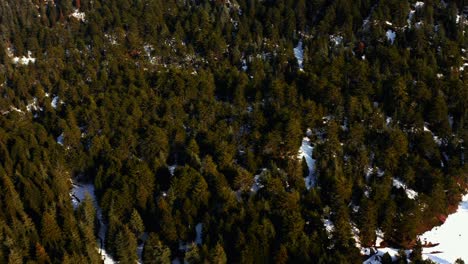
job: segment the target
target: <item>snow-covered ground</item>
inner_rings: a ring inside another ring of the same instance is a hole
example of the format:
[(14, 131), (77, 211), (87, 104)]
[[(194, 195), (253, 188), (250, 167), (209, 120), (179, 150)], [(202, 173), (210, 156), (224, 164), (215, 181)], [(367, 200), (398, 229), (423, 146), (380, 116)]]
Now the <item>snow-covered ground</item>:
[(440, 244), (434, 247), (423, 248), (423, 258), (427, 259), (428, 258), (437, 263), (454, 263), (456, 259), (461, 258), (465, 261), (468, 261), (468, 195), (464, 195), (459, 206), (457, 212), (448, 216), (444, 224), (440, 226), (436, 227), (420, 236), (420, 239), (423, 244), (426, 243)]
[(396, 36), (396, 35), (395, 31), (394, 31), (390, 29), (388, 31), (387, 29), (386, 36), (387, 38), (390, 42), (392, 44), (394, 43)]
[(61, 133), (57, 138), (56, 140), (58, 144), (63, 146), (64, 142), (64, 133)]
[(427, 124), (425, 124), (423, 130), (426, 132), (428, 132), (432, 134), (434, 141), (438, 146), (441, 146), (443, 143), (441, 139), (437, 136), (428, 128)]
[(264, 168), (263, 168), (261, 173), (257, 175), (254, 176), (254, 182), (250, 190), (251, 190), (251, 192), (255, 193), (260, 189), (264, 187), (263, 183), (262, 182), (262, 177), (263, 173), (268, 169)]
[(70, 14), (70, 16), (75, 18), (80, 21), (85, 22), (86, 22), (86, 14), (83, 12), (79, 12), (78, 8), (77, 10), (76, 8), (72, 14)]
[[(362, 263), (365, 264), (380, 264), (381, 262), (382, 256), (386, 254), (387, 253), (389, 254), (392, 260), (392, 261), (396, 261), (398, 254), (398, 249), (392, 248), (387, 248), (378, 248), (375, 254), (371, 257)], [(408, 256), (410, 252), (410, 250), (405, 250), (406, 255)]]
[(144, 246), (148, 237), (148, 233), (145, 232), (140, 238), (141, 240), (141, 244), (140, 242), (137, 248), (138, 262), (139, 264), (143, 263), (142, 259)]
[(172, 177), (173, 176), (174, 176), (175, 171), (177, 167), (177, 166), (175, 163), (174, 165), (168, 166), (168, 169)]
[[(449, 215), (444, 224), (440, 226), (435, 227), (431, 230), (419, 236), (419, 238), (423, 245), (431, 243), (437, 245), (433, 247), (423, 247), (423, 258), (428, 259), (441, 264), (449, 264), (453, 263), (459, 258), (464, 260), (468, 260), (468, 229), (467, 225), (468, 221), (468, 194), (463, 197), (456, 213)], [(370, 258), (363, 262), (363, 264), (379, 264), (383, 255), (388, 252), (394, 261), (398, 253), (398, 249), (387, 247), (385, 248), (361, 248), (361, 252), (369, 256), (372, 249), (374, 252)], [(377, 238), (376, 245), (379, 246), (384, 234), (377, 230)], [(412, 250), (405, 250), (405, 253), (409, 256)]]
[(116, 262), (112, 258), (106, 251), (104, 247), (105, 245), (105, 236), (107, 229), (107, 227), (103, 221), (102, 210), (99, 205), (96, 198), (94, 185), (90, 183), (83, 184), (81, 183), (73, 183), (73, 187), (72, 191), (70, 195), (72, 200), (73, 207), (76, 209), (85, 198), (86, 194), (88, 194), (92, 200), (93, 204), (96, 209), (96, 215), (99, 222), (98, 242), (99, 246), (98, 250), (105, 264), (113, 264)]
[(393, 186), (398, 189), (403, 188), (408, 198), (413, 200), (417, 197), (418, 193), (415, 191), (407, 187), (403, 182), (399, 180), (394, 178), (393, 181)]
[(64, 101), (62, 100), (60, 100), (59, 96), (54, 96), (51, 102), (51, 106), (55, 109), (57, 108), (59, 102), (62, 106), (64, 103)]
[(8, 52), (9, 56), (13, 58), (12, 59), (12, 61), (15, 64), (29, 65), (27, 64), (31, 63), (35, 63), (36, 59), (37, 58), (32, 57), (32, 52), (30, 51), (28, 51), (28, 56), (16, 57), (12, 57), (12, 54), (13, 53)]
[(311, 188), (316, 186), (315, 169), (315, 161), (312, 156), (313, 150), (313, 146), (312, 146), (309, 138), (308, 137), (304, 137), (302, 143), (302, 144), (299, 150), (298, 157), (301, 161), (303, 157), (304, 158), (305, 158), (307, 165), (309, 169), (309, 173), (307, 177), (305, 179), (305, 184), (308, 191)]
[(341, 45), (343, 41), (343, 37), (339, 35), (330, 35), (330, 41), (336, 46), (340, 45), (340, 43)]
[(297, 46), (293, 49), (295, 57), (296, 57), (298, 64), (300, 70), (303, 70), (304, 53), (303, 49), (303, 45), (302, 40), (300, 40)]
[(324, 226), (329, 238), (333, 237), (332, 236), (332, 234), (335, 229), (334, 223), (329, 219), (323, 219)]

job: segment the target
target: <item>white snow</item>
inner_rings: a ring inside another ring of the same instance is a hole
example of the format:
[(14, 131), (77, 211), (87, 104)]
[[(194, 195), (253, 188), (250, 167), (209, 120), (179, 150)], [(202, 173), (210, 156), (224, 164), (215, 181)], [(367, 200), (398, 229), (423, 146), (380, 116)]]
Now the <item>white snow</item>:
[(28, 56), (16, 57), (12, 57), (12, 61), (14, 64), (18, 64), (27, 65), (30, 63), (35, 63), (36, 60), (37, 59), (32, 57), (32, 52), (30, 51), (28, 51)]
[(64, 102), (58, 98), (60, 97), (58, 96), (54, 96), (51, 102), (51, 106), (55, 109), (57, 108), (58, 103), (62, 104), (63, 106)]
[(259, 174), (254, 176), (254, 182), (250, 190), (251, 190), (251, 192), (255, 193), (260, 189), (264, 187), (264, 185), (262, 183), (262, 178), (263, 172), (264, 172), (268, 169), (264, 168), (263, 168), (261, 173)]
[(293, 49), (295, 57), (296, 57), (298, 64), (300, 70), (303, 70), (304, 52), (303, 49), (303, 45), (302, 40), (300, 40), (297, 46)]
[(386, 120), (386, 125), (389, 126), (392, 121), (392, 118), (391, 117), (387, 117)]
[(58, 144), (63, 146), (64, 142), (64, 133), (62, 132), (57, 138), (56, 140)]
[(395, 39), (396, 35), (395, 31), (394, 31), (390, 29), (388, 31), (387, 29), (386, 36), (388, 40), (389, 40), (391, 44), (393, 44)]
[(153, 56), (152, 55), (153, 51), (154, 53), (154, 49), (152, 45), (148, 44), (145, 44), (147, 45), (143, 45), (145, 46), (143, 47), (147, 56), (149, 61), (151, 64), (155, 64), (157, 62), (157, 58)]
[(242, 66), (241, 67), (244, 72), (248, 70), (247, 61), (244, 59), (242, 59)]
[(468, 219), (468, 195), (464, 195), (459, 205), (457, 212), (448, 216), (444, 224), (440, 226), (436, 227), (420, 236), (421, 243), (432, 243), (434, 244), (439, 243), (439, 245), (432, 247), (427, 247), (423, 248), (423, 258), (427, 259), (428, 258), (437, 263), (454, 263), (456, 259), (461, 258), (466, 261), (468, 260), (468, 225), (467, 227)]
[(79, 12), (78, 8), (77, 10), (76, 8), (72, 14), (70, 14), (70, 16), (75, 18), (80, 21), (85, 22), (86, 22), (85, 16), (86, 18), (86, 16), (84, 12)]
[[(387, 247), (380, 247), (381, 243), (383, 242), (384, 234), (380, 229), (376, 229), (376, 238), (375, 247), (364, 248), (360, 248), (361, 254), (364, 255), (370, 256), (368, 259), (363, 262), (363, 264), (381, 264), (381, 261), (384, 254), (388, 253), (394, 262), (397, 258), (399, 249), (395, 248)], [(408, 258), (409, 254), (410, 256), (411, 250), (405, 250), (405, 253)], [(407, 258), (408, 263), (410, 262)]]
[(375, 173), (378, 177), (382, 177), (385, 173), (386, 172), (378, 167), (374, 167), (368, 166), (365, 172), (366, 176), (366, 180), (369, 180), (369, 177)]
[(443, 142), (442, 143), (442, 139), (435, 135), (427, 126), (427, 124), (425, 124), (423, 130), (426, 132), (428, 132), (432, 134), (434, 142), (439, 146), (441, 146)]
[(315, 161), (312, 157), (313, 152), (313, 148), (311, 145), (310, 140), (308, 137), (304, 137), (300, 148), (299, 150), (298, 157), (302, 162), (302, 158), (305, 158), (309, 171), (309, 172), (308, 176), (304, 178), (306, 187), (307, 191), (311, 188), (316, 186), (315, 169)]
[(199, 245), (203, 244), (202, 243), (202, 237), (203, 225), (202, 223), (198, 223), (195, 227), (196, 234), (195, 243)]
[(336, 46), (340, 45), (343, 41), (343, 37), (339, 35), (331, 35), (330, 37), (330, 41), (334, 43), (335, 47)]
[(323, 219), (323, 222), (329, 238), (331, 238), (332, 234), (335, 229), (335, 227), (332, 221), (328, 219)]
[(375, 244), (376, 246), (380, 246), (381, 244), (384, 240), (383, 237), (384, 239), (384, 232), (383, 234), (382, 230), (378, 229), (376, 231), (376, 239)]
[[(363, 262), (363, 264), (381, 264), (381, 259), (384, 254), (387, 253), (389, 254), (392, 260), (392, 261), (396, 261), (398, 253), (398, 249), (392, 248), (386, 247), (388, 248), (376, 248), (376, 253), (370, 257), (370, 258)], [(408, 255), (410, 252), (411, 251), (407, 250), (404, 252)]]
[(411, 28), (411, 23), (413, 18), (416, 11), (414, 10), (410, 10), (410, 12), (408, 16), (407, 23), (408, 23), (408, 27)]
[(143, 251), (145, 243), (148, 238), (148, 233), (145, 232), (140, 238), (141, 239), (141, 243), (138, 245), (137, 250), (138, 260), (139, 258), (138, 263), (141, 264), (143, 263), (142, 258)]
[(103, 221), (102, 210), (99, 205), (96, 198), (95, 193), (95, 188), (93, 184), (89, 183), (84, 184), (78, 183), (72, 183), (73, 188), (71, 193), (72, 203), (75, 210), (85, 198), (86, 194), (88, 194), (92, 200), (93, 204), (96, 209), (96, 215), (99, 223), (98, 240), (98, 244), (100, 244), (98, 250), (101, 256), (101, 257), (105, 264), (114, 264), (115, 262), (110, 255), (106, 252), (105, 247), (105, 236), (107, 229), (107, 227)]
[(173, 175), (174, 177), (175, 168), (176, 170), (177, 166), (175, 163), (174, 165), (168, 166), (168, 169), (172, 177)]
[(417, 197), (418, 193), (415, 191), (409, 188), (401, 181), (397, 179), (393, 178), (393, 186), (398, 189), (402, 188), (404, 189), (406, 194), (409, 199), (413, 199), (413, 200)]
[(34, 97), (32, 101), (33, 102), (31, 102), (27, 105), (26, 106), (27, 111), (30, 112), (34, 110), (35, 111), (40, 111), (44, 110), (38, 105), (38, 101), (36, 97)]
[(419, 1), (415, 3), (415, 8), (422, 8), (424, 6), (424, 2)]

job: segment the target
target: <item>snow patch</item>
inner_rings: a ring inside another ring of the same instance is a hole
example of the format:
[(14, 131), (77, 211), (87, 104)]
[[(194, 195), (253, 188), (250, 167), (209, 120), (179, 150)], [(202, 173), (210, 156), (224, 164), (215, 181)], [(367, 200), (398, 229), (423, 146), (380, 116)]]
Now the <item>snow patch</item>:
[(343, 37), (339, 35), (331, 35), (330, 37), (330, 41), (334, 43), (335, 47), (336, 46), (340, 45), (343, 41)]
[(62, 132), (57, 138), (56, 140), (58, 144), (63, 146), (64, 142), (64, 133)]
[(468, 230), (467, 226), (468, 220), (468, 195), (464, 195), (456, 213), (449, 215), (443, 225), (436, 227), (429, 231), (423, 234), (419, 238), (423, 244), (428, 243), (439, 244), (434, 247), (423, 247), (423, 259), (430, 259), (435, 262), (440, 263), (454, 263), (456, 259), (461, 258), (466, 261), (468, 260), (468, 252), (467, 248), (468, 240)]
[(293, 49), (295, 57), (296, 57), (298, 64), (300, 70), (302, 71), (303, 69), (304, 53), (303, 49), (303, 45), (302, 40), (300, 40), (297, 46)]
[(263, 173), (268, 169), (264, 168), (263, 168), (261, 173), (257, 175), (254, 176), (254, 182), (250, 190), (251, 190), (251, 192), (255, 193), (259, 190), (264, 187), (263, 182), (262, 184), (262, 179)]
[(174, 176), (175, 171), (177, 167), (177, 165), (175, 164), (171, 166), (168, 166), (168, 169), (172, 177), (173, 176)]
[(139, 258), (138, 263), (141, 264), (143, 263), (142, 257), (144, 246), (148, 237), (148, 233), (145, 232), (141, 237), (141, 243), (138, 245), (137, 250), (138, 260)]
[(72, 17), (80, 21), (85, 22), (86, 22), (86, 14), (83, 12), (79, 12), (78, 8), (77, 10), (76, 8), (72, 14), (70, 14), (70, 17)]
[(313, 148), (308, 137), (304, 137), (300, 148), (299, 150), (298, 157), (301, 162), (303, 158), (305, 158), (309, 171), (308, 176), (304, 178), (306, 187), (307, 191), (311, 188), (316, 186), (315, 167), (315, 160), (312, 156), (313, 152)]
[(409, 29), (410, 27), (411, 29), (411, 23), (413, 19), (414, 15), (416, 11), (414, 10), (410, 10), (407, 21)]
[(59, 96), (54, 96), (51, 102), (51, 108), (52, 106), (55, 110), (57, 107), (59, 102), (62, 106), (64, 103), (64, 101), (62, 100), (60, 100)]
[(335, 227), (332, 221), (328, 219), (323, 219), (324, 226), (327, 232), (329, 238), (331, 239), (333, 231), (335, 230)]
[[(382, 258), (385, 253), (388, 253), (393, 261), (396, 261), (397, 259), (398, 253), (398, 249), (392, 248), (386, 247), (388, 248), (380, 248), (376, 249), (376, 253), (370, 257), (370, 258), (363, 262), (363, 264), (380, 264)], [(411, 251), (407, 250), (405, 252), (407, 256), (410, 252)]]
[(419, 1), (415, 3), (415, 8), (419, 9), (420, 8), (424, 7), (424, 2)]
[(241, 67), (244, 72), (248, 70), (247, 61), (244, 59), (242, 59), (242, 66)]
[(394, 178), (393, 181), (393, 187), (400, 189), (400, 188), (404, 189), (406, 194), (408, 198), (413, 200), (417, 197), (418, 193), (415, 191), (407, 187), (404, 183), (399, 180)]
[(27, 106), (26, 104), (26, 108), (28, 112), (37, 111), (41, 111), (43, 110), (42, 107), (39, 106), (38, 101), (36, 97), (34, 97), (32, 101), (33, 102), (30, 102)]
[(32, 52), (30, 51), (28, 51), (28, 56), (17, 57), (12, 57), (12, 55), (10, 52), (8, 52), (10, 56), (12, 59), (13, 64), (29, 65), (27, 64), (31, 63), (33, 63), (32, 64), (36, 62), (36, 58), (32, 57)]
[(392, 44), (393, 44), (395, 40), (396, 36), (396, 35), (395, 31), (394, 31), (390, 29), (388, 31), (387, 29), (386, 36), (389, 42)]
[(96, 198), (95, 193), (95, 188), (93, 184), (89, 183), (84, 184), (78, 183), (72, 183), (73, 188), (70, 194), (71, 198), (74, 209), (77, 209), (78, 207), (85, 198), (87, 193), (91, 199), (94, 206), (96, 210), (96, 216), (98, 220), (99, 224), (98, 237), (98, 242), (100, 246), (98, 250), (104, 263), (105, 264), (114, 264), (115, 262), (110, 255), (106, 252), (105, 247), (105, 235), (107, 231), (107, 227), (103, 221), (102, 210), (99, 205)]

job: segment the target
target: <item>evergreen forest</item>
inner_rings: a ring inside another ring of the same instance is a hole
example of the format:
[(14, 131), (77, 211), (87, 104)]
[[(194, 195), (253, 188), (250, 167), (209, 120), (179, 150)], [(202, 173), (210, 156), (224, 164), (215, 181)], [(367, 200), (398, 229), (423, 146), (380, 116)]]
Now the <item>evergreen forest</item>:
[[(402, 249), (396, 258), (384, 254), (380, 263), (432, 263), (422, 258), (418, 235), (443, 222), (456, 208), (468, 186), (467, 146), (468, 136), (468, 3), (459, 0), (170, 0), (0, 0), (0, 263), (16, 264), (27, 263), (191, 263), (364, 263), (377, 245)], [(92, 186), (94, 191), (80, 200), (74, 190), (79, 186)], [(403, 249), (413, 249), (407, 257)]]

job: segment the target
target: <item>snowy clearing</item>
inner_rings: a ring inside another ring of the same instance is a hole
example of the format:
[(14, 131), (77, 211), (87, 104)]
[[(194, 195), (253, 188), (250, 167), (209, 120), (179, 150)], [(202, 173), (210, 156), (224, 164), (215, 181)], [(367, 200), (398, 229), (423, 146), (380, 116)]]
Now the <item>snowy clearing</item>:
[(468, 229), (467, 225), (468, 221), (468, 194), (463, 197), (459, 205), (457, 212), (448, 216), (444, 224), (433, 229), (423, 234), (419, 238), (423, 244), (428, 243), (439, 244), (434, 247), (429, 247), (423, 248), (423, 258), (426, 259), (428, 258), (437, 263), (454, 263), (456, 259), (461, 258), (466, 261), (468, 260), (468, 252), (467, 248), (468, 242)]

